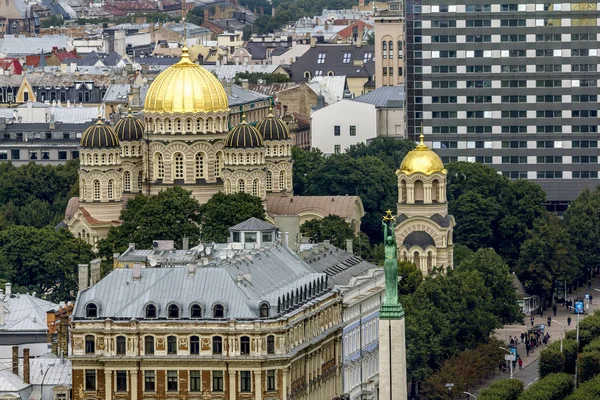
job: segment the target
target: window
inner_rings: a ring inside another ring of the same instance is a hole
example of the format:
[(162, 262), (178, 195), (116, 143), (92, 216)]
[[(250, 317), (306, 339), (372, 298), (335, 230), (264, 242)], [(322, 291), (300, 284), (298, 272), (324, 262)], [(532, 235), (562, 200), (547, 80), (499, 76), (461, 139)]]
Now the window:
[(219, 336), (214, 336), (212, 339), (212, 350), (213, 354), (222, 354), (222, 338)]
[(340, 154), (341, 152), (341, 145), (334, 145), (334, 154)]
[(325, 63), (326, 53), (319, 53), (318, 55), (317, 64), (323, 64)]
[(510, 96), (503, 96), (501, 97), (501, 101), (504, 103), (526, 103), (527, 101), (527, 97), (525, 96), (519, 96), (514, 95)]
[(212, 371), (212, 391), (218, 392), (222, 392), (223, 390), (223, 371)]
[(146, 313), (145, 311), (146, 318), (157, 318), (157, 309), (155, 305), (151, 304), (150, 304), (146, 306)]
[(492, 96), (467, 96), (467, 103), (491, 103), (492, 101)]
[(473, 65), (471, 66), (467, 66), (466, 68), (466, 72), (469, 73), (490, 73), (491, 71), (491, 66), (487, 65)]
[(240, 352), (242, 355), (246, 355), (250, 354), (250, 338), (246, 336), (242, 336), (240, 339)]
[(130, 171), (124, 171), (124, 190), (127, 191), (131, 191), (131, 175)]
[[(492, 131), (491, 126), (471, 126), (467, 127), (467, 133), (471, 134), (472, 133), (482, 134), (486, 133), (492, 133)], [(477, 147), (480, 145), (484, 146), (483, 145), (484, 142), (475, 142), (476, 146), (476, 148), (482, 148), (484, 147)], [(491, 148), (491, 144), (489, 147), (487, 145), (485, 148)]]
[(38, 158), (38, 154), (37, 150), (29, 150), (29, 159), (32, 160), (37, 160)]
[(501, 35), (501, 41), (504, 42), (525, 42), (526, 40), (526, 35), (522, 34), (524, 35)]
[(432, 72), (435, 73), (455, 73), (458, 71), (457, 70), (456, 66), (433, 66), (432, 68)]
[(195, 304), (191, 306), (190, 313), (190, 317), (196, 319), (202, 318), (202, 310), (200, 305), (196, 304)]
[(457, 81), (433, 81), (432, 84), (432, 88), (456, 88), (457, 86)]
[(597, 125), (573, 125), (572, 128), (572, 133), (596, 133), (597, 131)]
[(286, 171), (282, 170), (279, 174), (279, 188), (280, 190), (284, 190), (286, 186)]
[(197, 336), (191, 336), (190, 339), (190, 354), (197, 355), (199, 354), (200, 348), (200, 338)]
[(85, 353), (87, 354), (91, 354), (95, 353), (95, 337), (92, 335), (86, 335), (85, 338)]
[(345, 64), (349, 64), (351, 61), (351, 53), (344, 53), (343, 56), (343, 63)]
[(182, 153), (176, 153), (173, 158), (174, 162), (174, 174), (173, 179), (183, 179), (184, 177), (184, 157)]
[(487, 42), (491, 42), (491, 35), (467, 35), (466, 38), (466, 42), (477, 43)]
[(224, 318), (224, 308), (222, 305), (218, 304), (216, 304), (213, 308), (213, 318)]
[(573, 110), (572, 113), (572, 117), (575, 118), (587, 118), (591, 117), (596, 118), (597, 116), (597, 110)]
[(491, 6), (489, 5), (467, 5), (465, 6), (465, 10), (467, 13), (476, 12), (490, 12), (491, 10)]
[(168, 336), (167, 339), (167, 354), (177, 354), (177, 338), (174, 336)]
[(126, 338), (123, 336), (118, 336), (116, 339), (116, 354), (119, 355), (125, 355), (126, 353)]
[(334, 127), (334, 136), (340, 136), (341, 132), (341, 127), (337, 125), (335, 126)]
[(179, 318), (179, 308), (177, 305), (173, 304), (171, 304), (168, 309), (168, 318), (172, 318), (175, 319)]
[(274, 354), (275, 352), (275, 339), (274, 335), (271, 335), (267, 336), (267, 353), (270, 354)]
[(598, 171), (573, 171), (572, 174), (572, 178), (575, 179), (597, 179), (598, 177)]
[(598, 141), (596, 140), (578, 140), (576, 141), (572, 141), (572, 147), (575, 148), (598, 148)]
[(555, 102), (560, 103), (562, 100), (562, 96), (558, 95), (540, 95), (536, 96), (536, 102), (541, 103), (545, 102), (546, 103), (553, 103)]
[(523, 110), (524, 111), (518, 111), (514, 110), (512, 111), (502, 111), (501, 116), (502, 114), (502, 118), (526, 118), (527, 116), (527, 112)]
[(177, 391), (178, 389), (178, 371), (168, 370), (167, 373), (167, 391)]
[(272, 177), (272, 173), (271, 171), (267, 171), (266, 174), (266, 190), (272, 190), (273, 188), (272, 181), (273, 181)]
[(146, 355), (150, 355), (154, 354), (154, 336), (147, 335), (149, 336), (145, 336), (144, 341), (144, 351)]
[(190, 370), (190, 391), (193, 392), (199, 392), (201, 389), (201, 375), (200, 371), (196, 370), (192, 370), (191, 372)]
[(502, 126), (502, 133), (527, 133), (527, 126)]
[(517, 27), (517, 26), (521, 27), (525, 27), (526, 25), (526, 20), (524, 19), (502, 19), (501, 22), (501, 26), (504, 27)]
[(538, 171), (537, 174), (537, 179), (562, 179), (562, 171)]
[(95, 391), (96, 389), (96, 370), (91, 370), (87, 369), (89, 370), (85, 370), (85, 390), (88, 391)]
[(449, 28), (456, 27), (456, 20), (434, 20), (436, 21), (432, 21), (432, 27), (435, 28)]
[(502, 148), (527, 148), (527, 142), (525, 141), (503, 141), (502, 144)]
[(537, 159), (537, 163), (539, 164), (543, 164), (547, 163), (549, 164), (562, 163), (562, 156), (538, 156)]
[(150, 392), (154, 392), (155, 390), (155, 371), (144, 371), (144, 390)]
[(275, 382), (276, 382), (275, 372), (277, 371), (273, 370), (268, 370), (267, 373), (267, 379), (266, 386), (267, 384), (266, 390), (268, 391), (272, 391), (276, 390)]
[(127, 390), (127, 371), (117, 371), (116, 374), (116, 391), (119, 392), (126, 392)]
[(502, 159), (502, 163), (507, 164), (526, 164), (527, 162), (527, 157), (525, 156), (503, 156)]
[(598, 156), (573, 156), (572, 159), (572, 163), (576, 164), (577, 163), (585, 164), (590, 163), (598, 163)]
[(0, 150), (0, 160), (8, 160), (8, 154), (7, 150)]
[(97, 318), (98, 316), (98, 308), (96, 304), (95, 303), (91, 303), (86, 306), (86, 317), (89, 318)]
[(138, 186), (138, 190), (141, 192), (143, 185), (143, 173), (141, 170), (138, 174), (138, 178), (137, 182)]
[(249, 371), (240, 371), (240, 391), (243, 392), (249, 392), (252, 390), (251, 379), (251, 372)]
[(502, 174), (505, 177), (512, 179), (526, 179), (527, 177), (527, 172), (525, 171), (503, 171)]
[(58, 159), (61, 160), (66, 160), (67, 158), (67, 151), (58, 151)]
[(257, 197), (260, 195), (259, 190), (259, 179), (255, 179), (253, 180), (252, 189), (252, 195), (256, 197)]
[(356, 126), (352, 125), (350, 127), (350, 136), (356, 136)]
[(537, 141), (536, 143), (536, 147), (539, 148), (554, 148), (554, 141)]
[(107, 187), (107, 195), (108, 199), (113, 199), (114, 197), (114, 191), (113, 193), (114, 185), (114, 180), (110, 179), (108, 182)]
[(434, 43), (452, 43), (456, 42), (456, 36), (454, 35), (437, 35), (431, 37), (431, 41)]
[[(571, 34), (571, 41), (589, 41), (596, 40), (596, 35), (595, 33), (593, 34)], [(560, 38), (560, 35), (556, 35), (559, 36)]]
[(156, 153), (155, 156), (155, 173), (156, 179), (164, 179), (164, 161), (163, 157), (161, 153)]

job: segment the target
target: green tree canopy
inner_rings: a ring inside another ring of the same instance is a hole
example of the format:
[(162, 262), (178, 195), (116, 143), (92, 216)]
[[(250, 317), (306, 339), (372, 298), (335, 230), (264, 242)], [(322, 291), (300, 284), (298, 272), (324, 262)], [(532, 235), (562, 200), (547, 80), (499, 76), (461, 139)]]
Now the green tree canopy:
[(414, 293), (423, 280), (423, 276), (422, 273), (413, 263), (405, 261), (398, 261), (398, 276), (402, 278), (398, 283), (398, 292), (401, 297), (408, 294)]
[(308, 238), (311, 243), (320, 243), (327, 239), (335, 246), (342, 249), (346, 249), (346, 240), (355, 238), (351, 226), (342, 218), (336, 215), (329, 215), (321, 219), (313, 219), (305, 222), (300, 226), (300, 231), (304, 236)]
[(42, 297), (54, 302), (74, 300), (77, 292), (77, 266), (81, 263), (88, 263), (92, 260), (94, 255), (90, 246), (82, 240), (74, 238), (69, 231), (65, 229), (55, 230), (51, 228), (40, 228), (21, 226), (12, 226), (0, 232), (0, 279), (13, 283), (16, 291), (22, 290), (37, 293)]
[(258, 80), (262, 80), (268, 84), (289, 82), (289, 77), (283, 74), (277, 73), (247, 72), (237, 72), (234, 79), (236, 84), (241, 84), (241, 79), (247, 79), (249, 83), (253, 84), (257, 84)]

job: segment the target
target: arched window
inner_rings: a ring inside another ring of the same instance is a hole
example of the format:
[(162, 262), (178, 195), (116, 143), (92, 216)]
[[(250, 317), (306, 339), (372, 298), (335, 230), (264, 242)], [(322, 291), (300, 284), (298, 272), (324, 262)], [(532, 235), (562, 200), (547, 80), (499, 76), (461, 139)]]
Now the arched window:
[(116, 339), (116, 354), (119, 355), (125, 355), (126, 353), (126, 340), (125, 336), (118, 336)]
[(232, 162), (235, 164), (237, 164), (237, 154), (234, 153), (232, 158)]
[(108, 181), (107, 190), (107, 195), (108, 199), (113, 199), (114, 195), (114, 181), (115, 180), (111, 179)]
[(436, 204), (439, 200), (439, 182), (438, 180), (434, 180), (432, 183), (431, 194), (431, 198), (432, 202), (436, 202)]
[(112, 165), (113, 163), (113, 155), (112, 153), (108, 155), (108, 163)]
[(124, 156), (129, 156), (129, 148), (126, 144), (124, 147)]
[(174, 171), (173, 179), (183, 179), (184, 177), (184, 157), (182, 153), (175, 153), (173, 157)]
[(88, 303), (86, 307), (86, 317), (89, 318), (97, 318), (98, 316), (98, 308), (96, 304), (94, 303)]
[(175, 122), (176, 132), (181, 132), (181, 121), (180, 119), (176, 119)]
[(275, 352), (275, 340), (274, 335), (271, 335), (267, 336), (267, 353), (270, 354), (274, 354)]
[(89, 154), (87, 156), (87, 162), (90, 166), (92, 163), (92, 156), (93, 155)]
[(386, 59), (387, 57), (387, 43), (388, 42), (384, 41), (382, 43), (382, 53), (383, 59)]
[(101, 157), (101, 162), (103, 165), (106, 164), (106, 154), (102, 154)]
[(257, 155), (258, 155), (257, 153), (253, 153), (252, 158), (252, 163), (255, 164), (257, 163)]
[(196, 304), (195, 304), (191, 306), (190, 311), (190, 317), (194, 319), (197, 319), (202, 318), (202, 309), (200, 305)]
[(95, 353), (95, 337), (92, 335), (86, 335), (85, 338), (85, 353), (88, 354)]
[(166, 122), (167, 130), (168, 132), (172, 132), (172, 121), (169, 119), (167, 119)]
[(197, 153), (195, 157), (195, 178), (197, 179), (201, 179), (205, 178), (205, 158), (203, 153)]
[(206, 123), (206, 132), (212, 132), (212, 118), (207, 118)]
[(155, 341), (153, 336), (148, 335), (144, 337), (144, 351), (145, 355), (154, 354), (154, 347)]
[(167, 339), (167, 354), (177, 354), (177, 338), (174, 336), (168, 336)]
[(141, 170), (138, 174), (138, 178), (137, 182), (138, 186), (138, 189), (141, 193), (143, 186), (143, 173)]
[(393, 42), (391, 41), (388, 42), (389, 58), (391, 59), (393, 56)]
[(258, 197), (259, 197), (259, 179), (255, 179), (253, 180), (252, 191), (252, 195)]
[(407, 184), (405, 180), (402, 180), (401, 183), (400, 187), (401, 193), (401, 202), (406, 202), (407, 200)]
[(202, 131), (203, 121), (202, 119), (198, 119), (197, 121), (196, 119), (196, 132), (200, 132)]
[(269, 317), (269, 304), (267, 303), (262, 303), (260, 306), (260, 317), (263, 318)]
[(285, 189), (286, 177), (286, 172), (282, 170), (279, 175), (279, 189), (281, 190)]
[(273, 189), (272, 184), (272, 173), (270, 170), (266, 172), (266, 190), (271, 190)]
[(93, 186), (94, 194), (93, 192), (94, 198), (94, 200), (100, 200), (100, 195), (101, 197), (100, 190), (100, 181), (98, 180), (94, 180), (93, 182)]
[(164, 164), (163, 155), (160, 153), (156, 153), (155, 156), (155, 175), (156, 179), (164, 179), (164, 169), (165, 171)]
[(94, 164), (98, 164), (99, 163), (99, 159), (98, 154), (94, 154)]
[(283, 156), (285, 152), (284, 147), (282, 144), (279, 148), (279, 155), (282, 156)]
[(305, 71), (304, 74), (304, 78), (306, 78), (308, 80), (312, 79), (311, 78), (311, 73), (309, 71)]
[(213, 318), (224, 318), (224, 309), (223, 305), (220, 304), (216, 304), (213, 308)]
[(223, 347), (222, 344), (222, 338), (219, 336), (214, 336), (212, 339), (212, 350), (213, 354), (222, 354)]
[(88, 195), (87, 190), (87, 185), (86, 181), (82, 179), (80, 185), (81, 192), (83, 199), (87, 199)]
[(215, 178), (221, 177), (221, 173), (223, 166), (223, 153), (220, 151), (219, 150), (216, 154), (215, 165)]
[(242, 336), (240, 339), (240, 352), (242, 355), (246, 355), (250, 354), (250, 338), (247, 336)]
[(238, 192), (244, 192), (245, 190), (245, 181), (243, 179), (239, 179), (238, 184)]
[(422, 181), (418, 180), (414, 182), (414, 198), (415, 202), (423, 202), (424, 200), (424, 185)]
[(168, 309), (168, 318), (172, 318), (175, 319), (179, 318), (179, 308), (177, 305), (173, 304), (171, 304)]
[(151, 304), (150, 304), (146, 306), (145, 313), (146, 318), (150, 319), (154, 319), (157, 318), (157, 309), (155, 305)]
[(200, 350), (200, 338), (197, 336), (191, 336), (190, 339), (190, 354), (197, 355), (199, 354)]
[(246, 155), (246, 164), (248, 164), (249, 165), (251, 161), (251, 156), (248, 152)]
[(398, 58), (402, 58), (403, 44), (403, 42), (402, 41), (398, 41), (397, 44), (398, 54)]

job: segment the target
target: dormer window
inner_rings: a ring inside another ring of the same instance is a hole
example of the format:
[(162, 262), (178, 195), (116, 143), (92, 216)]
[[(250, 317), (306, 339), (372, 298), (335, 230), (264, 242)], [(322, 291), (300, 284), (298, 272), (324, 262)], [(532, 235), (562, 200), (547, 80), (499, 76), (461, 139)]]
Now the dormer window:
[(260, 306), (260, 318), (264, 318), (269, 317), (269, 304), (267, 303), (262, 303)]
[(169, 306), (168, 311), (168, 318), (176, 319), (179, 318), (179, 308), (177, 305), (173, 304)]
[(86, 306), (86, 317), (89, 318), (97, 318), (98, 316), (98, 308), (96, 304), (95, 303), (91, 303)]
[(146, 318), (151, 319), (156, 319), (157, 317), (157, 309), (155, 305), (151, 304), (146, 306), (145, 314)]
[(194, 319), (198, 319), (202, 318), (202, 309), (200, 305), (196, 304), (193, 304), (190, 310), (190, 317)]
[(213, 318), (224, 318), (224, 309), (223, 305), (219, 304), (218, 304), (213, 307)]

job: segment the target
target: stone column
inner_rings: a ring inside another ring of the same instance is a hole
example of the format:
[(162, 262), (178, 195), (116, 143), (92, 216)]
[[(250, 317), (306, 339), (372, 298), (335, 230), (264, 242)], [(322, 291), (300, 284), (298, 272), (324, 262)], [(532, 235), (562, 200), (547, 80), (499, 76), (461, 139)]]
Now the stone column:
[(380, 393), (379, 400), (407, 400), (408, 395), (406, 375), (405, 325), (404, 317), (398, 319), (380, 319), (379, 324), (379, 375)]
[(105, 395), (104, 400), (111, 400), (112, 398), (112, 391), (113, 387), (112, 382), (112, 371), (108, 370), (104, 370), (105, 376)]
[(131, 400), (138, 400), (138, 372), (137, 370), (134, 370), (130, 371), (131, 377), (130, 382), (131, 380), (130, 386)]
[(289, 367), (287, 367), (283, 369), (282, 390), (282, 399), (287, 399), (288, 397), (288, 383)]
[(236, 381), (236, 372), (234, 371), (229, 371), (229, 400), (236, 400), (237, 396)]
[(255, 371), (255, 385), (254, 383), (255, 389), (255, 400), (262, 400), (263, 396), (262, 377), (262, 373), (259, 369), (259, 371)]

